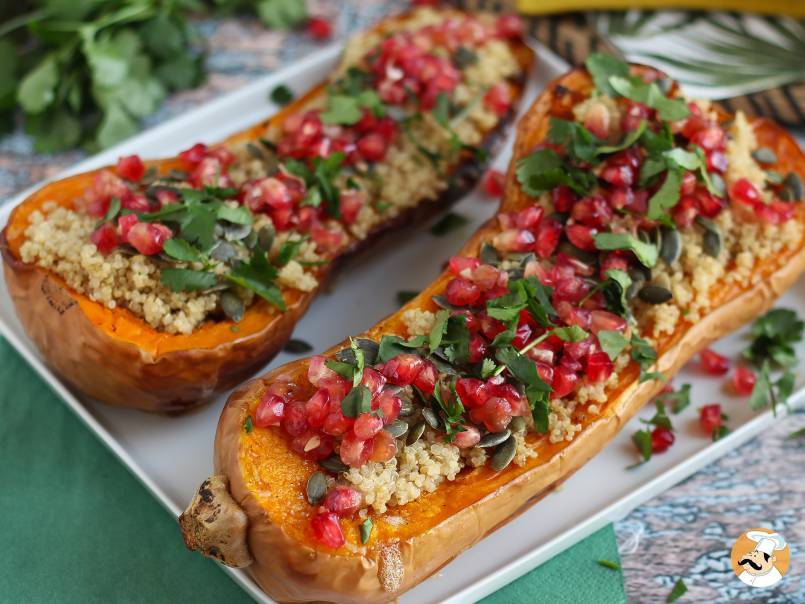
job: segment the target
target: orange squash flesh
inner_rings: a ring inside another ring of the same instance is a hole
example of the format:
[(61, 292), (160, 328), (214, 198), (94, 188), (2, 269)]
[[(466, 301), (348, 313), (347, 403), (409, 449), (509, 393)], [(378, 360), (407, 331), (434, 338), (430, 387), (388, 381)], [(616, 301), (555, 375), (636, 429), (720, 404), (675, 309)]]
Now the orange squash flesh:
[[(464, 470), (454, 481), (444, 482), (432, 493), (424, 493), (413, 502), (390, 509), (386, 514), (370, 513), (374, 527), (369, 544), (361, 548), (358, 518), (340, 520), (347, 545), (334, 551), (313, 540), (309, 519), (319, 510), (305, 502), (305, 484), (318, 465), (293, 453), (279, 428), (244, 430), (244, 420), (253, 413), (262, 394), (272, 382), (293, 382), (292, 398), (303, 400), (314, 392), (307, 379), (308, 360), (301, 358), (244, 385), (231, 396), (220, 419), (215, 442), (215, 469), (229, 484), (229, 492), (250, 518), (246, 542), (253, 557), (250, 572), (267, 593), (279, 601), (385, 602), (423, 580), (475, 542), (540, 499), (598, 452), (644, 404), (664, 386), (659, 380), (638, 383), (639, 370), (634, 362), (621, 372), (598, 416), (586, 416), (579, 410), (573, 420), (583, 427), (571, 442), (550, 443), (546, 435), (532, 433), (526, 438), (539, 454), (521, 467), (511, 465), (497, 474), (487, 467)], [(713, 310), (698, 323), (680, 322), (674, 332), (659, 339), (657, 369), (671, 377), (695, 352), (761, 314), (805, 270), (805, 240), (795, 247), (759, 260), (755, 267), (757, 277), (751, 287), (722, 282), (711, 288)], [(519, 125), (513, 160), (510, 165), (502, 211), (515, 211), (532, 203), (517, 184), (513, 166), (546, 136), (549, 116), (567, 116), (571, 107), (588, 95), (593, 85), (585, 70), (575, 70), (553, 82), (535, 103)], [(805, 175), (805, 157), (792, 137), (771, 121), (753, 120), (758, 143), (775, 151), (779, 161), (774, 170)], [(443, 292), (450, 275), (443, 273), (413, 301), (359, 336), (377, 340), (384, 334), (407, 335), (401, 316), (409, 308), (436, 310), (432, 297)], [(383, 589), (384, 551), (397, 551), (405, 573), (394, 594)], [(457, 254), (472, 257), (498, 230), (497, 221), (488, 221)], [(801, 204), (794, 219), (805, 223), (805, 213)], [(344, 342), (324, 353), (329, 355), (349, 344)], [(401, 517), (403, 522), (386, 520), (391, 516)]]
[[(465, 153), (450, 171), (459, 184), (434, 201), (424, 202), (375, 227), (365, 240), (352, 240), (346, 250), (329, 264), (311, 268), (320, 286), (311, 293), (282, 288), (287, 310), (283, 313), (260, 298), (249, 307), (238, 324), (228, 320), (208, 320), (190, 334), (171, 334), (157, 330), (125, 308), (110, 309), (69, 288), (62, 278), (40, 267), (21, 262), (19, 253), (31, 213), (50, 201), (71, 209), (100, 170), (79, 174), (43, 186), (14, 209), (0, 239), (6, 282), (24, 329), (50, 365), (70, 383), (89, 396), (108, 403), (157, 412), (181, 413), (209, 400), (215, 394), (237, 385), (271, 360), (285, 345), (294, 327), (324, 283), (344, 258), (377, 241), (385, 231), (422, 222), (459, 198), (463, 192), (473, 187), (481, 170), (478, 158)], [(522, 96), (524, 79), (533, 61), (533, 52), (521, 41), (510, 42), (521, 69), (521, 76), (507, 81), (514, 101), (511, 112), (486, 134), (483, 145), (490, 150), (496, 144)], [(256, 139), (270, 126), (280, 126), (287, 117), (325, 90), (322, 83), (272, 117), (224, 140), (225, 145)], [(180, 159), (172, 158), (146, 162), (161, 173), (182, 166)], [(403, 15), (380, 22), (375, 29), (381, 32), (397, 27), (411, 16)], [(444, 10), (445, 17), (461, 14), (456, 11)]]

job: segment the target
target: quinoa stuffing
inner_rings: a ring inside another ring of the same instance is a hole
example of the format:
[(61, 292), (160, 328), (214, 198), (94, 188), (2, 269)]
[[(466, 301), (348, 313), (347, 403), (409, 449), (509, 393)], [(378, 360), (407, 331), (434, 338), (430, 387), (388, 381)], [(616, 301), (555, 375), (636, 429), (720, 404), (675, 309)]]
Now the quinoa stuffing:
[(32, 214), (20, 252), (22, 260), (52, 270), (75, 290), (110, 308), (127, 308), (155, 329), (169, 333), (190, 334), (207, 320), (240, 320), (250, 304), (261, 298), (283, 312), (287, 290), (315, 291), (324, 265), (406, 209), (438, 198), (450, 185), (450, 172), (461, 160), (480, 153), (484, 137), (511, 112), (513, 79), (523, 74), (510, 45), (520, 31), (491, 16), (451, 16), (423, 7), (391, 31), (366, 33), (353, 39), (324, 91), (300, 105), (278, 125), (270, 125), (257, 140), (215, 148), (198, 143), (179, 154), (180, 168), (159, 174), (135, 156), (120, 158), (116, 169), (99, 172), (89, 190), (69, 208), (47, 204)]
[(317, 462), (336, 480), (312, 518), (312, 533), (322, 545), (336, 549), (345, 543), (339, 518), (388, 514), (468, 472), (518, 472), (535, 464), (539, 444), (572, 441), (587, 421), (604, 411), (610, 394), (625, 370), (639, 371), (640, 381), (663, 379), (656, 371), (657, 349), (685, 323), (698, 321), (710, 311), (715, 287), (725, 283), (750, 284), (760, 277), (754, 267), (765, 256), (802, 243), (795, 174), (776, 179), (756, 158), (757, 144), (749, 122), (740, 113), (729, 128), (707, 103), (688, 102), (656, 71), (637, 72), (613, 57), (592, 54), (587, 64), (597, 89), (576, 104), (571, 119), (551, 118), (546, 141), (517, 163), (516, 179), (531, 203), (515, 211), (501, 211), (476, 256), (455, 256), (449, 260), (444, 291), (403, 314), (401, 332), (372, 339), (357, 339), (331, 357), (313, 356), (308, 365), (309, 398), (285, 396), (291, 389), (278, 378), (252, 409), (256, 429), (281, 429), (294, 451)]

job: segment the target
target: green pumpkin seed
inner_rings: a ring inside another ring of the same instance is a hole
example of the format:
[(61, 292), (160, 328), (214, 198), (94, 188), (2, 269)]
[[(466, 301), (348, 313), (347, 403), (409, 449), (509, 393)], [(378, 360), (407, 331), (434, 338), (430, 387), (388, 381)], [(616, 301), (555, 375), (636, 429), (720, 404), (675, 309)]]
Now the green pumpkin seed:
[(799, 201), (805, 199), (805, 186), (800, 176), (794, 172), (790, 172), (785, 178), (785, 187), (781, 194), (782, 199), (786, 201)]
[(703, 236), (703, 249), (707, 255), (717, 258), (721, 252), (722, 242), (721, 232), (717, 225), (712, 221), (702, 216), (696, 217), (696, 222), (705, 229)]
[(777, 155), (775, 154), (773, 150), (767, 147), (759, 147), (751, 153), (752, 157), (758, 162), (764, 164), (770, 164), (777, 163), (778, 159)]
[(661, 238), (660, 257), (669, 266), (678, 260), (681, 254), (682, 243), (680, 234), (677, 229), (666, 227), (662, 227), (661, 232)]
[(494, 471), (499, 472), (506, 468), (512, 461), (516, 452), (516, 442), (514, 437), (510, 436), (507, 440), (498, 446), (491, 458), (491, 466)]
[(237, 295), (229, 291), (224, 291), (220, 297), (220, 304), (224, 313), (228, 318), (237, 323), (242, 320), (245, 310), (243, 302)]
[(227, 224), (223, 226), (223, 236), (228, 241), (239, 241), (244, 239), (251, 233), (252, 227), (248, 224)]
[(422, 436), (425, 430), (426, 426), (426, 421), (421, 421), (409, 430), (406, 441), (406, 445), (412, 445), (418, 441)]
[(629, 268), (628, 273), (632, 279), (634, 281), (642, 279), (642, 280), (647, 282), (652, 279), (652, 273), (650, 268), (646, 267), (641, 264), (637, 264)]
[(310, 352), (313, 350), (313, 346), (304, 340), (291, 338), (288, 341), (282, 350), (291, 354), (302, 354)]
[(723, 178), (718, 172), (713, 172), (708, 174), (713, 188), (719, 196), (724, 196), (726, 192), (726, 186), (725, 182)]
[(779, 185), (784, 183), (785, 178), (780, 172), (773, 170), (766, 170), (766, 180), (771, 184), (775, 185)]
[(631, 283), (627, 289), (626, 294), (627, 299), (630, 300), (636, 297), (638, 293), (645, 283), (645, 279), (643, 278), (642, 274), (638, 274), (637, 278), (633, 278)]
[(212, 258), (221, 262), (227, 262), (237, 257), (237, 252), (231, 244), (225, 241), (219, 241), (211, 251), (210, 255)]
[(665, 303), (669, 301), (673, 298), (672, 292), (662, 286), (649, 284), (644, 286), (639, 292), (638, 295), (641, 300), (650, 304), (656, 305)]
[(400, 417), (408, 417), (414, 414), (416, 409), (412, 401), (408, 399), (403, 397), (401, 400), (401, 409), (399, 413)]
[(525, 432), (527, 426), (524, 418), (520, 416), (514, 416), (509, 424), (508, 429), (513, 433), (520, 433)]
[(398, 419), (383, 428), (395, 438), (399, 438), (408, 432), (409, 427), (407, 423), (399, 419)]
[(319, 465), (330, 472), (336, 474), (347, 472), (350, 467), (343, 463), (339, 456), (337, 454), (333, 454), (323, 460), (319, 461)]
[(327, 482), (326, 475), (320, 471), (315, 471), (310, 477), (307, 482), (306, 491), (307, 500), (310, 505), (316, 505), (323, 500), (327, 489)]
[(511, 431), (507, 429), (501, 432), (489, 433), (482, 437), (476, 446), (481, 448), (494, 447), (508, 440), (511, 435)]
[(440, 430), (441, 422), (437, 414), (431, 409), (426, 407), (422, 409), (422, 416), (425, 421), (432, 429), (436, 430)]
[(486, 264), (490, 264), (495, 266), (500, 263), (501, 258), (499, 254), (495, 248), (488, 243), (484, 243), (481, 248), (479, 254), (479, 258), (482, 262)]
[(267, 252), (271, 250), (275, 236), (275, 232), (272, 226), (263, 226), (259, 231), (257, 237), (257, 242), (261, 250), (262, 250)]

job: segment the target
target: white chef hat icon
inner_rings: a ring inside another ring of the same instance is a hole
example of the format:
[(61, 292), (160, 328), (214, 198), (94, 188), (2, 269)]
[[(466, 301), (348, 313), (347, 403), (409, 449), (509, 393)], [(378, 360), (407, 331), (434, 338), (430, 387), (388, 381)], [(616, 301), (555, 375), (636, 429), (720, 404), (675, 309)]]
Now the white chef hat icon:
[(753, 550), (772, 556), (773, 551), (785, 549), (787, 542), (779, 533), (768, 533), (761, 531), (753, 531), (755, 530), (746, 532), (747, 538), (758, 543)]

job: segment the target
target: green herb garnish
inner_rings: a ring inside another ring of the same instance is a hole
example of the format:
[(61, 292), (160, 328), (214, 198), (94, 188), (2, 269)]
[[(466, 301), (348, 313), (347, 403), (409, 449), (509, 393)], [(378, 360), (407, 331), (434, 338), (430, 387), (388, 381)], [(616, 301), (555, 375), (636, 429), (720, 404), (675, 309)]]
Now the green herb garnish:
[(605, 559), (596, 560), (599, 565), (609, 569), (616, 570), (620, 570), (621, 568), (620, 564), (614, 561), (609, 560)]
[(469, 220), (465, 217), (454, 212), (449, 212), (433, 225), (430, 230), (431, 234), (438, 236), (443, 236), (469, 223)]
[(280, 84), (273, 88), (269, 97), (271, 101), (280, 106), (284, 106), (290, 103), (294, 98), (294, 94), (289, 87), (283, 84)]
[(604, 233), (597, 233), (594, 237), (596, 248), (600, 250), (628, 250), (632, 251), (640, 262), (645, 266), (650, 268), (655, 266), (659, 256), (659, 252), (656, 245), (644, 242), (632, 235), (627, 233), (615, 233), (608, 232)]
[(361, 542), (365, 545), (369, 541), (373, 528), (373, 522), (371, 518), (367, 518), (364, 522), (360, 524), (360, 532)]
[(688, 591), (688, 589), (682, 578), (678, 579), (673, 588), (666, 601), (667, 603), (671, 603), (675, 602), (683, 595)]

